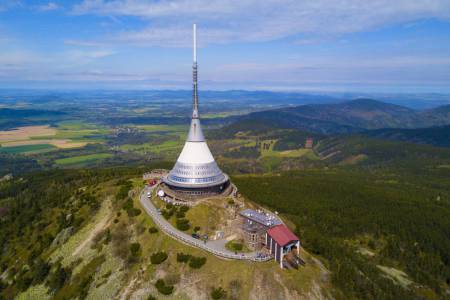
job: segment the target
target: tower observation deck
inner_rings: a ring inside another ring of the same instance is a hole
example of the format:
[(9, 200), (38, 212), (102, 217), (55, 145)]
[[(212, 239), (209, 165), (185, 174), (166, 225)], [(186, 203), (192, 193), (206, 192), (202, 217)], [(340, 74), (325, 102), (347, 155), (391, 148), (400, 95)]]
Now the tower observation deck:
[(228, 176), (220, 170), (206, 142), (200, 123), (198, 98), (197, 67), (197, 49), (196, 26), (194, 23), (193, 28), (193, 112), (189, 132), (183, 149), (177, 160), (175, 165), (168, 175), (163, 178), (163, 183), (172, 190), (178, 193), (195, 196), (221, 194), (230, 184)]

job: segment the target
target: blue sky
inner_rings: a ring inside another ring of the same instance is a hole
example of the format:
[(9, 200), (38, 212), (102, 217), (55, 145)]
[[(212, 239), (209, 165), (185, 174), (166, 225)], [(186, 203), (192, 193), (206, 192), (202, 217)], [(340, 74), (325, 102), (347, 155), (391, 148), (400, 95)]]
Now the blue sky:
[(200, 84), (203, 89), (251, 89), (315, 91), (423, 92), (450, 92), (450, 0), (395, 0), (333, 0), (264, 0), (177, 0), (173, 1), (115, 0), (46, 1), (0, 0), (0, 88), (88, 88), (129, 89), (190, 88), (192, 23), (198, 23)]

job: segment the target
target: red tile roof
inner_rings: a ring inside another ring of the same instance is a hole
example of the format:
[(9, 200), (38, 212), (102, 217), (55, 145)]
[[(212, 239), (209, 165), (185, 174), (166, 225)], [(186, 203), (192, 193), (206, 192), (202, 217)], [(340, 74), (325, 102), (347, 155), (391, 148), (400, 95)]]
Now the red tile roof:
[(281, 224), (271, 228), (267, 231), (268, 235), (272, 237), (280, 246), (284, 246), (293, 241), (298, 241), (299, 239), (297, 236), (284, 225), (282, 224)]

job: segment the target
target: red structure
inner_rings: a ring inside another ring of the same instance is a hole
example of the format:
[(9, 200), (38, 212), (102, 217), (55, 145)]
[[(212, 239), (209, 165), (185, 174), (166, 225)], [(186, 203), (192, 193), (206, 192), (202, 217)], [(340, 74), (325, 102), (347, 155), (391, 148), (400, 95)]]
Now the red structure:
[(312, 149), (313, 147), (313, 138), (309, 137), (306, 140), (305, 144), (305, 148), (308, 149)]
[[(298, 262), (298, 257), (300, 249), (300, 242), (298, 237), (283, 224), (281, 224), (271, 228), (267, 230), (266, 237), (266, 246), (274, 256), (276, 261), (279, 263), (281, 268), (282, 268), (288, 265), (291, 266), (294, 264), (296, 265), (292, 267), (297, 267)], [(292, 259), (285, 260), (288, 255)]]
[(148, 183), (149, 186), (154, 186), (157, 182), (157, 180), (155, 179), (151, 179), (153, 180), (149, 180)]

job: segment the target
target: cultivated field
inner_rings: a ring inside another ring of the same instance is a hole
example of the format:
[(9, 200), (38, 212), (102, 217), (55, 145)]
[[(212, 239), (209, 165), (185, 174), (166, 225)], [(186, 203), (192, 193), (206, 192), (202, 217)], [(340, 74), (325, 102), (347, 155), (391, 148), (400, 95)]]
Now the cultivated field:
[(103, 140), (97, 136), (109, 133), (109, 130), (104, 128), (98, 129), (90, 125), (78, 123), (63, 122), (54, 128), (48, 125), (36, 126), (28, 126), (20, 127), (14, 130), (0, 131), (0, 140), (1, 152), (29, 154), (50, 151), (60, 149), (81, 148), (89, 143), (102, 142)]
[(63, 166), (72, 165), (76, 165), (90, 163), (107, 158), (112, 157), (112, 154), (108, 153), (97, 153), (99, 154), (94, 154), (77, 156), (59, 159), (55, 160), (56, 165)]
[(15, 141), (21, 141), (30, 139), (34, 137), (43, 137), (52, 136), (56, 134), (56, 128), (51, 128), (47, 125), (43, 126), (30, 126), (20, 127), (14, 130), (0, 131), (0, 143), (3, 143)]

